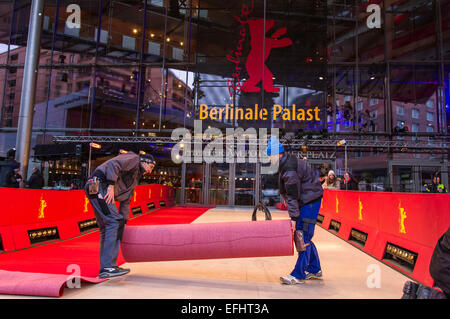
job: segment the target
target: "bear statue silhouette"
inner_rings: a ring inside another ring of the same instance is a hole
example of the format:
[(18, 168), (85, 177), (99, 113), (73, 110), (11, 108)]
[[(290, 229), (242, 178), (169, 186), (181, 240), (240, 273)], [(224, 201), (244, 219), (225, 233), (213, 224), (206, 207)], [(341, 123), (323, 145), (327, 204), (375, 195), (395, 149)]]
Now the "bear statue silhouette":
[[(292, 40), (287, 37), (280, 39), (287, 31), (285, 27), (277, 29), (270, 38), (266, 37), (266, 33), (274, 27), (274, 20), (266, 20), (265, 29), (264, 28), (264, 19), (254, 19), (247, 21), (250, 32), (250, 52), (246, 61), (246, 67), (249, 77), (242, 85), (242, 91), (249, 93), (260, 91), (260, 87), (255, 86), (264, 78), (264, 90), (271, 93), (277, 93), (281, 90), (273, 86), (273, 74), (266, 65), (265, 63), (270, 55), (271, 50), (274, 48), (286, 47), (292, 45)], [(263, 66), (260, 62), (264, 51), (264, 61)], [(265, 41), (262, 40), (264, 36)]]

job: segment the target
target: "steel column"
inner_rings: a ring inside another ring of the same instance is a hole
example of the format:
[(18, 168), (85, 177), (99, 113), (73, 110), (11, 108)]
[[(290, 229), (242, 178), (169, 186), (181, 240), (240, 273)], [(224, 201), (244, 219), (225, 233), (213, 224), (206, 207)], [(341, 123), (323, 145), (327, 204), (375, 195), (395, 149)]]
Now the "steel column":
[(36, 88), (36, 83), (38, 72), (38, 63), (40, 51), (40, 43), (42, 30), (43, 14), (44, 0), (33, 0), (31, 4), (30, 21), (28, 31), (27, 45), (23, 80), (22, 85), (21, 99), (17, 134), (16, 145), (16, 158), (21, 164), (21, 172), (24, 178), (28, 178), (28, 165), (30, 153), (30, 147), (32, 134), (33, 116)]

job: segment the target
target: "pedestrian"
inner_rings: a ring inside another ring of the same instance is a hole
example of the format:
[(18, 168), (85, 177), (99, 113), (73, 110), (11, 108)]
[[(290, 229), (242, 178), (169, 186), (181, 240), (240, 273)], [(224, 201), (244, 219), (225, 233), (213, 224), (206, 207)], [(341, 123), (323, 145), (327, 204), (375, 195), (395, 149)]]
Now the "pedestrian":
[(276, 137), (271, 137), (267, 149), (267, 154), (273, 165), (278, 165), (279, 184), (280, 194), (287, 205), (293, 232), (297, 231), (302, 233), (305, 249), (304, 251), (299, 251), (297, 262), (294, 269), (291, 274), (280, 278), (281, 283), (290, 285), (302, 283), (306, 280), (311, 279), (318, 279), (322, 277), (320, 262), (317, 250), (312, 240), (319, 210), (320, 209), (323, 191), (319, 178), (318, 172), (311, 169), (305, 161), (291, 154), (285, 153), (284, 148)]
[(324, 189), (337, 190), (341, 189), (340, 188), (340, 183), (335, 174), (333, 170), (331, 170), (328, 172), (328, 176), (326, 181), (323, 186)]
[[(152, 155), (143, 153), (139, 155), (132, 152), (128, 152), (119, 155), (105, 162), (96, 168), (86, 184), (84, 190), (94, 210), (101, 237), (100, 242), (100, 265), (99, 278), (108, 278), (126, 274), (131, 270), (121, 268), (117, 266), (117, 260), (120, 243), (123, 233), (130, 211), (129, 205), (135, 189), (143, 175), (151, 173), (156, 163)], [(115, 201), (119, 201), (119, 209), (115, 206)]]
[(344, 190), (358, 190), (358, 184), (354, 178), (349, 172), (345, 172), (344, 174), (344, 178), (342, 186), (343, 191)]
[(26, 183), (28, 187), (28, 188), (35, 189), (39, 189), (43, 188), (45, 183), (44, 178), (41, 173), (39, 169), (36, 167), (32, 169), (32, 174)]
[(20, 173), (20, 169), (19, 165), (15, 164), (11, 165), (11, 170), (6, 176), (6, 187), (13, 188), (20, 188), (20, 184), (22, 181), (22, 177)]
[(20, 166), (20, 164), (16, 161), (15, 160), (15, 155), (16, 151), (15, 148), (13, 148), (9, 150), (8, 149), (5, 160), (1, 161), (0, 162), (0, 187), (7, 187), (7, 182), (6, 175), (12, 171), (12, 165), (16, 164), (16, 165)]

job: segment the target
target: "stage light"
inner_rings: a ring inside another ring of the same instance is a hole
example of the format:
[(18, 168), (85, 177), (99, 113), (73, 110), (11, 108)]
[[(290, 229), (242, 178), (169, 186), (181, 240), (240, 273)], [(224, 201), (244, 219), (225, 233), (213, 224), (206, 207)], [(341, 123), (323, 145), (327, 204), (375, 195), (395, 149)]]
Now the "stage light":
[(96, 143), (90, 143), (90, 147), (93, 148), (97, 149), (101, 149), (101, 145)]
[(346, 144), (346, 140), (344, 139), (345, 140), (341, 140), (337, 142), (337, 146), (347, 145)]

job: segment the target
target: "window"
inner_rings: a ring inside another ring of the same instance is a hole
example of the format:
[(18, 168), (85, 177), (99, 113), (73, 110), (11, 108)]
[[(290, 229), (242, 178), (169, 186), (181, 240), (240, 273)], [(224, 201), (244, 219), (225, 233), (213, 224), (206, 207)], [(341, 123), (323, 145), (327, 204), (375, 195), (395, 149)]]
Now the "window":
[(426, 106), (430, 108), (434, 107), (434, 101), (433, 100), (429, 100), (426, 102)]
[(413, 132), (419, 132), (419, 124), (415, 123), (412, 123), (411, 130)]
[(429, 133), (433, 133), (434, 131), (434, 126), (430, 125), (428, 125), (426, 129), (427, 132)]
[(8, 86), (11, 87), (15, 87), (16, 85), (16, 80), (14, 79), (15, 80), (11, 80), (8, 82)]
[(345, 96), (344, 99), (345, 102), (350, 102), (351, 100), (351, 96)]
[(434, 119), (434, 114), (431, 112), (427, 112), (427, 113), (426, 117), (427, 121), (433, 121)]
[(362, 111), (363, 109), (363, 101), (359, 101), (361, 102), (358, 102), (357, 109), (358, 111)]
[(370, 106), (373, 106), (378, 104), (378, 99), (370, 99)]
[(10, 60), (11, 62), (19, 60), (18, 59), (18, 54), (15, 54), (10, 56)]
[(396, 114), (399, 115), (404, 115), (405, 113), (405, 111), (404, 106), (397, 105), (396, 110)]
[(417, 119), (419, 119), (419, 115), (420, 113), (419, 109), (412, 109), (412, 118)]
[(370, 119), (377, 119), (378, 111), (379, 110), (376, 110), (372, 111), (369, 113), (370, 117)]

